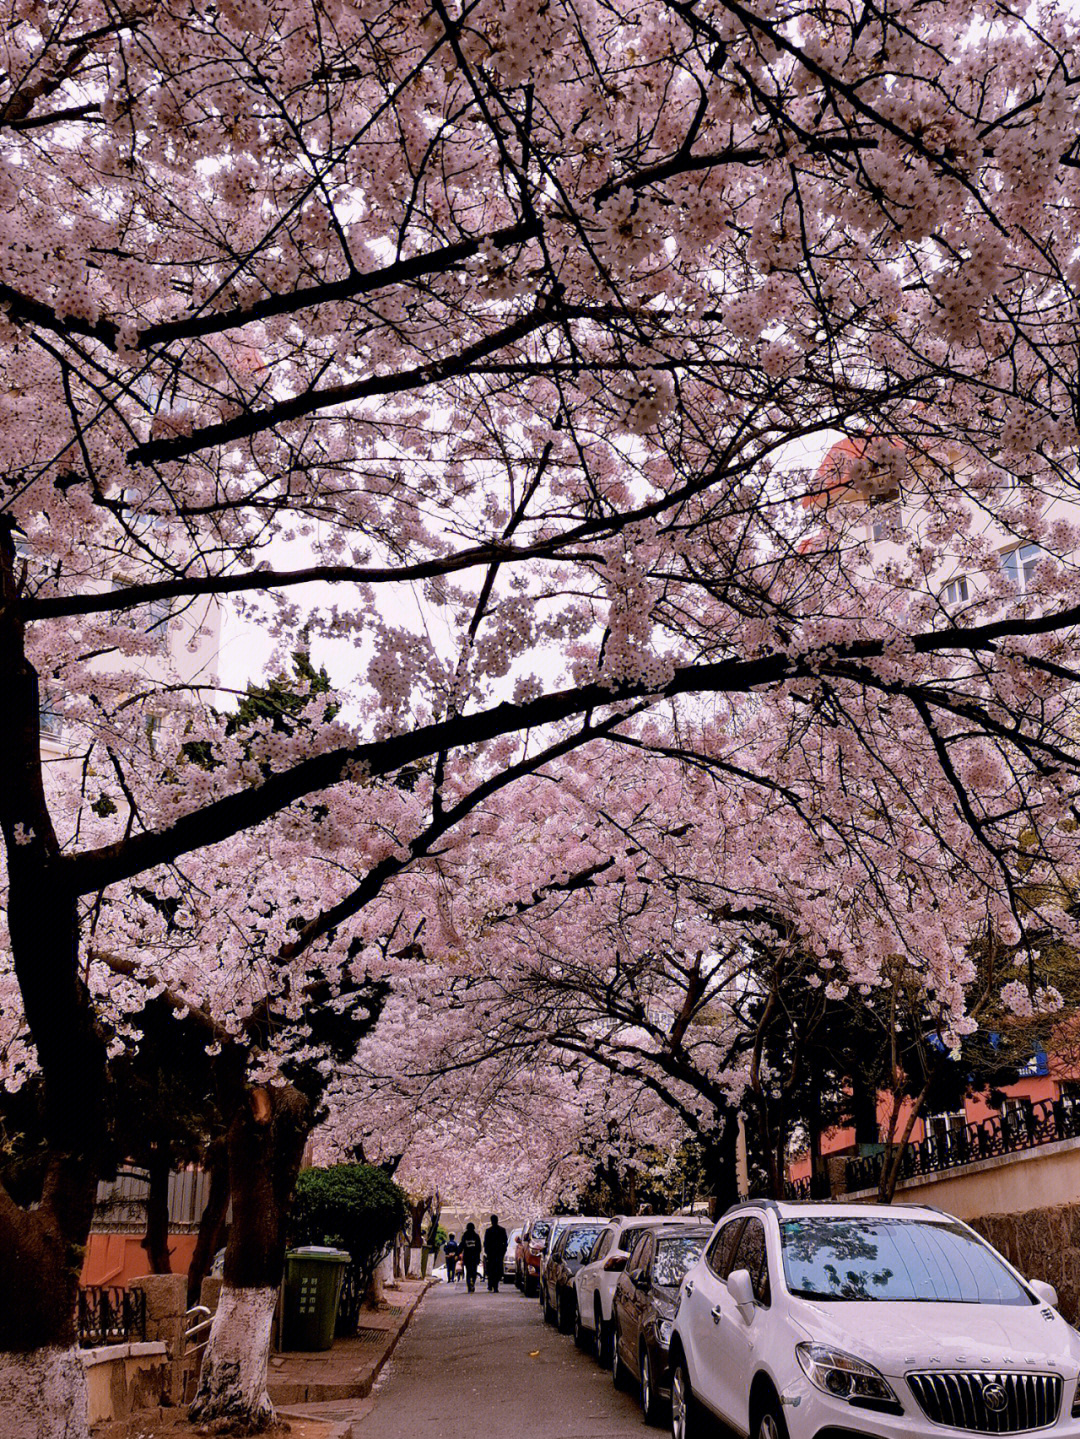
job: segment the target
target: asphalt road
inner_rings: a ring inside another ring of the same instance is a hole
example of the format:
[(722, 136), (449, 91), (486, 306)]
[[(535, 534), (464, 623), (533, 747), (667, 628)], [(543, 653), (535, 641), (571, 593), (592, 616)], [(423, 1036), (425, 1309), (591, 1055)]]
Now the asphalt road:
[(661, 1431), (644, 1426), (636, 1395), (615, 1392), (608, 1372), (542, 1320), (538, 1300), (525, 1298), (511, 1285), (493, 1296), (479, 1282), (476, 1293), (468, 1294), (463, 1283), (437, 1286), (428, 1292), (377, 1385), (368, 1412), (354, 1429), (361, 1439), (537, 1439), (662, 1439)]

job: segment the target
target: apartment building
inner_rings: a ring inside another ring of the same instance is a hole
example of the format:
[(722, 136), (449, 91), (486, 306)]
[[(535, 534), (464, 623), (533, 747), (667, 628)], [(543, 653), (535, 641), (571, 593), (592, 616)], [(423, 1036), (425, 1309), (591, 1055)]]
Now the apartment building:
[[(891, 559), (907, 576), (905, 541), (923, 532), (934, 519), (928, 505), (932, 478), (946, 469), (958, 480), (971, 539), (952, 552), (945, 544), (922, 579), (927, 596), (938, 600), (943, 618), (979, 623), (999, 603), (1019, 595), (1037, 605), (1041, 562), (1070, 566), (1079, 556), (1069, 531), (1080, 524), (1080, 509), (1065, 489), (1045, 493), (1033, 526), (1024, 529), (1015, 480), (965, 456), (959, 447), (911, 458), (900, 447), (844, 437), (832, 445), (816, 472), (814, 488), (800, 500), (804, 514), (822, 515), (822, 529), (802, 541), (805, 547), (824, 539), (859, 548), (869, 578)], [(1080, 1069), (1075, 1058), (1053, 1053), (1048, 1034), (1019, 1068), (1016, 1082), (999, 1087), (992, 1103), (987, 1093), (971, 1093), (956, 1110), (928, 1114), (915, 1120), (896, 1199), (935, 1204), (969, 1218), (991, 1211), (1016, 1212), (1035, 1204), (1080, 1202)], [(840, 1194), (870, 1198), (876, 1193), (893, 1104), (892, 1095), (877, 1096), (877, 1133), (840, 1127), (820, 1136), (821, 1169), (812, 1176), (809, 1151), (797, 1156), (789, 1166), (789, 1187), (798, 1195)], [(1027, 537), (1052, 525), (1057, 541), (1052, 555)], [(896, 1130), (901, 1131), (911, 1111), (904, 1106)]]

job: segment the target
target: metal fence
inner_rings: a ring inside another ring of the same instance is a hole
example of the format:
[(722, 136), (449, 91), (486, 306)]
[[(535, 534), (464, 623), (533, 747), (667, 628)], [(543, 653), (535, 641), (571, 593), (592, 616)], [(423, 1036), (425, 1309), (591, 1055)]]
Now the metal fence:
[[(901, 1160), (900, 1180), (936, 1173), (981, 1160), (1032, 1149), (1050, 1143), (1080, 1136), (1080, 1103), (1058, 1099), (1038, 1102), (1009, 1114), (998, 1114), (979, 1122), (937, 1134), (931, 1134), (921, 1141), (908, 1145)], [(849, 1159), (846, 1165), (846, 1190), (850, 1192), (877, 1187), (886, 1157), (883, 1152)]]
[(146, 1341), (146, 1294), (140, 1290), (101, 1286), (86, 1286), (79, 1289), (77, 1313), (78, 1344), (82, 1347), (96, 1347), (135, 1341)]

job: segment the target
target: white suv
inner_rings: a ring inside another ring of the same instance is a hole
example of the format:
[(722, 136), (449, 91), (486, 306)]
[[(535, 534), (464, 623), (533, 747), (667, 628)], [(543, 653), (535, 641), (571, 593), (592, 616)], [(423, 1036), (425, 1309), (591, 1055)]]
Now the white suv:
[(961, 1431), (1002, 1434), (1052, 1429), (1051, 1439), (1080, 1439), (1080, 1336), (1057, 1312), (1053, 1287), (1025, 1279), (967, 1225), (930, 1207), (807, 1204), (750, 1201), (726, 1213), (683, 1282), (671, 1343), (673, 1439), (691, 1439), (704, 1431), (710, 1413), (751, 1439), (913, 1439)]
[(597, 1358), (605, 1367), (611, 1363), (612, 1305), (615, 1288), (631, 1251), (648, 1228), (671, 1223), (671, 1218), (664, 1216), (619, 1217), (610, 1222), (598, 1239), (591, 1253), (589, 1261), (578, 1270), (574, 1278), (576, 1300), (574, 1322), (574, 1340), (582, 1349), (592, 1343)]

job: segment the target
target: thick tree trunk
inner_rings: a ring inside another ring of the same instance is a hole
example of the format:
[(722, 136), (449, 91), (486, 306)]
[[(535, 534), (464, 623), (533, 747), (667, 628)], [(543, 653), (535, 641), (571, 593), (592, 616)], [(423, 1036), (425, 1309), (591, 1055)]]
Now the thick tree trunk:
[(275, 1416), (266, 1389), (272, 1319), (283, 1268), (288, 1210), (313, 1118), (309, 1101), (290, 1085), (275, 1089), (253, 1088), (230, 1127), (228, 1139), (229, 1171), (233, 1218), (225, 1259), (224, 1284), (203, 1361), (198, 1388), (190, 1413), (193, 1420), (234, 1433), (257, 1433), (269, 1426)]
[(76, 1351), (76, 1307), (79, 1273), (93, 1211), (99, 1153), (104, 1134), (105, 1051), (79, 965), (79, 923), (77, 905), (45, 799), (40, 756), (40, 697), (37, 674), (25, 655), (21, 602), (10, 521), (0, 516), (0, 820), (7, 860), (7, 933), (26, 1018), (44, 1080), (44, 1137), (49, 1160), (39, 1205), (23, 1210), (0, 1184), (0, 1434), (5, 1439), (87, 1439), (84, 1373)]
[(82, 1253), (92, 1214), (96, 1183), (92, 1168), (82, 1163), (54, 1161), (47, 1177), (40, 1205), (31, 1211), (21, 1209), (0, 1189), (0, 1434), (5, 1439), (88, 1439), (85, 1372), (77, 1350), (76, 1309)]
[(171, 1170), (171, 1157), (168, 1144), (162, 1143), (153, 1145), (148, 1165), (149, 1187), (146, 1204), (146, 1230), (142, 1242), (152, 1275), (171, 1273), (169, 1237), (169, 1182)]
[(207, 1165), (210, 1177), (210, 1184), (206, 1207), (201, 1218), (196, 1242), (188, 1272), (187, 1302), (189, 1306), (199, 1304), (202, 1282), (209, 1272), (215, 1255), (221, 1243), (229, 1204), (229, 1182), (227, 1149), (223, 1141), (213, 1144), (207, 1156)]
[(710, 1213), (715, 1219), (738, 1200), (737, 1151), (739, 1126), (737, 1113), (730, 1109), (720, 1120), (717, 1128), (707, 1142), (704, 1151), (707, 1178), (711, 1188)]

